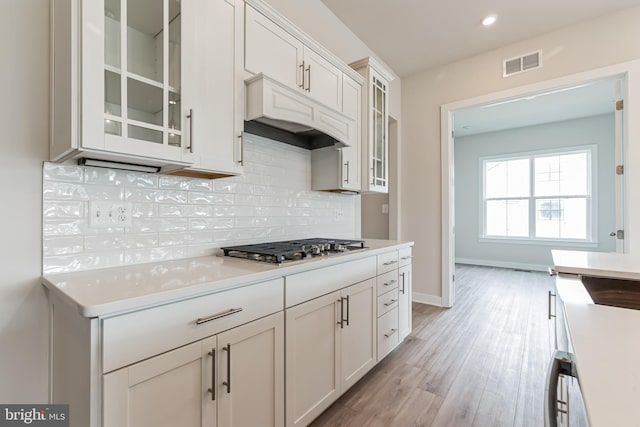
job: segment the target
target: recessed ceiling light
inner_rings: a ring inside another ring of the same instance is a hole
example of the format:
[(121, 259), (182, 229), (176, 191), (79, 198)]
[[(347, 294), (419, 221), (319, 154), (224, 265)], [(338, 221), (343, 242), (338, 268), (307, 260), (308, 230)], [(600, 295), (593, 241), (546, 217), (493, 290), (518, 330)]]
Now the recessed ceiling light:
[(496, 15), (487, 15), (482, 21), (482, 25), (485, 26), (489, 26), (493, 25), (496, 21), (497, 17)]

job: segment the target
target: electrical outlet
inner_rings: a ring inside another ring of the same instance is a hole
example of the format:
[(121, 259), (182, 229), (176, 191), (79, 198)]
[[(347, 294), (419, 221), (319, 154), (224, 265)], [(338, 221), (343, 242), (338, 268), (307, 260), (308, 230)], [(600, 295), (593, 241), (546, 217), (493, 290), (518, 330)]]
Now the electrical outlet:
[(335, 221), (343, 221), (344, 219), (344, 210), (340, 208), (335, 208), (334, 211), (334, 215)]
[(132, 203), (128, 202), (93, 201), (92, 201), (89, 201), (89, 223), (90, 227), (95, 228), (126, 227), (130, 227), (132, 224)]
[(389, 212), (389, 204), (385, 203), (383, 204), (382, 205), (382, 214), (388, 214)]

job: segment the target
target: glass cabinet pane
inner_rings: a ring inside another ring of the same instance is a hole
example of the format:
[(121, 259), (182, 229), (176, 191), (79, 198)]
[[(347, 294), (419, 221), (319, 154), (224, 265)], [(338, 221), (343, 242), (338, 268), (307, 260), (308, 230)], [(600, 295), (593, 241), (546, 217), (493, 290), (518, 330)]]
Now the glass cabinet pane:
[(120, 0), (105, 0), (105, 64), (113, 67), (120, 70), (121, 64), (121, 23)]
[(181, 68), (181, 25), (180, 2), (175, 0), (169, 0), (169, 29), (168, 52), (168, 70), (169, 76), (168, 83), (172, 91), (180, 92)]
[(133, 74), (159, 82), (163, 82), (164, 56), (164, 18), (163, 1), (157, 0), (128, 0), (127, 5), (127, 70)]
[(182, 140), (183, 114), (181, 100), (181, 0), (104, 0), (105, 39), (104, 68), (104, 133), (180, 148)]
[(128, 86), (127, 99), (128, 111), (127, 109), (128, 118), (134, 120), (156, 125), (163, 126), (163, 91), (161, 87), (154, 86), (131, 78), (127, 78)]

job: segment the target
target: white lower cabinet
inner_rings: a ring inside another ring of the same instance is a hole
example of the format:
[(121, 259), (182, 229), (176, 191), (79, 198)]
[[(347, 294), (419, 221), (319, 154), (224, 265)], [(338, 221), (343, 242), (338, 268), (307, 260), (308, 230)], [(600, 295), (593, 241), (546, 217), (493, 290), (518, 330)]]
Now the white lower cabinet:
[(118, 370), (103, 376), (103, 427), (212, 426), (284, 426), (284, 315), (280, 312)]
[(412, 327), (412, 297), (412, 266), (410, 264), (399, 268), (399, 278), (398, 301), (399, 323), (398, 321), (399, 336), (400, 342), (411, 333)]
[(286, 316), (286, 426), (307, 425), (337, 399), (342, 393), (359, 379), (376, 363), (375, 342), (375, 306), (376, 302), (375, 279), (370, 279), (287, 309)]

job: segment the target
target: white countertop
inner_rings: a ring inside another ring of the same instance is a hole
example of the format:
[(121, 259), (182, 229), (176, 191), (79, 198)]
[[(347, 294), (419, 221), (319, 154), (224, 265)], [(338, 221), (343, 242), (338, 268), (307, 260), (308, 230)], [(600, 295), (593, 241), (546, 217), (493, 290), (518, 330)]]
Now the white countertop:
[(570, 340), (572, 344), (576, 368), (588, 417), (591, 427), (626, 426), (640, 426), (640, 341), (637, 337), (640, 326), (640, 310), (627, 309), (594, 304), (590, 296), (576, 275), (584, 275), (633, 279), (640, 278), (640, 263), (636, 263), (635, 257), (622, 254), (580, 252), (576, 251), (552, 251), (556, 270), (560, 273), (556, 279), (557, 292), (563, 301)]
[(289, 275), (371, 256), (398, 248), (412, 246), (413, 242), (379, 240), (367, 239), (365, 249), (280, 264), (273, 264), (219, 256), (193, 258), (67, 273), (47, 275), (42, 278), (42, 284), (59, 298), (77, 308), (80, 314), (86, 317), (101, 317), (221, 291)]
[(552, 255), (556, 271), (561, 273), (591, 275), (591, 276), (604, 277), (625, 278), (629, 279), (640, 280), (640, 257), (627, 254), (596, 252), (553, 250)]

